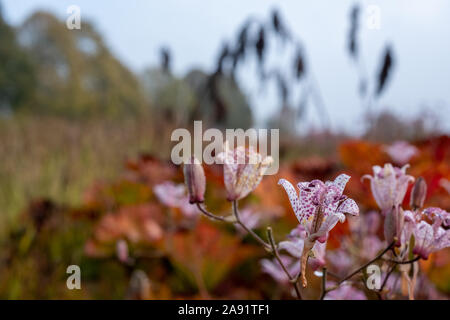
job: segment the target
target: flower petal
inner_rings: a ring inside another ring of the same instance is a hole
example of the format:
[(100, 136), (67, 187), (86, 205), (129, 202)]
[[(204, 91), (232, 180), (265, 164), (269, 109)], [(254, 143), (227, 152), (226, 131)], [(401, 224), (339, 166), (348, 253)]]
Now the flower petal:
[(294, 187), (290, 182), (285, 179), (279, 179), (278, 184), (283, 186), (288, 196), (293, 210), (299, 222), (301, 222), (302, 218), (302, 217), (299, 206), (299, 201), (297, 193)]
[(338, 212), (350, 214), (356, 216), (360, 215), (359, 214), (359, 208), (355, 201), (353, 199), (347, 198), (338, 208)]

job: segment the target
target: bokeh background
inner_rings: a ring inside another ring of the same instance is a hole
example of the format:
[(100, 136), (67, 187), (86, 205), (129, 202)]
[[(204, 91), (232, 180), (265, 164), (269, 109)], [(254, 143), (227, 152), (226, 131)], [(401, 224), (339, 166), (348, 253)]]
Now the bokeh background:
[[(371, 165), (411, 163), (410, 174), (424, 177), (428, 184), (427, 206), (438, 206), (450, 211), (450, 92), (447, 87), (450, 82), (450, 3), (443, 0), (423, 1), (219, 1), (95, 1), (2, 0), (0, 6), (0, 298), (72, 298), (290, 298), (289, 292), (261, 270), (260, 261), (266, 253), (238, 230), (193, 217), (188, 209), (163, 200), (155, 192), (155, 187), (168, 182), (182, 184), (181, 168), (170, 163), (171, 133), (175, 128), (192, 128), (194, 120), (202, 120), (205, 128), (280, 128), (281, 169), (277, 175), (264, 178), (262, 184), (240, 205), (259, 216), (255, 228), (264, 236), (265, 225), (272, 225), (279, 241), (297, 224), (284, 194), (276, 184), (280, 176), (293, 181), (333, 178), (342, 171), (353, 176), (347, 193), (358, 201), (363, 212), (377, 209), (367, 184), (360, 183), (360, 176), (371, 172)], [(442, 298), (450, 292), (450, 251), (444, 250), (421, 264), (422, 271)], [(220, 167), (212, 166), (207, 169), (207, 207), (222, 215), (228, 212)], [(66, 268), (73, 263), (82, 269), (82, 290), (66, 289)], [(66, 25), (70, 4), (81, 8), (81, 30), (69, 30)], [(349, 233), (346, 223), (333, 232), (328, 248), (339, 248), (342, 237)], [(405, 161), (405, 149), (387, 148), (400, 140), (416, 149)], [(309, 298), (314, 298), (320, 281), (313, 280)]]

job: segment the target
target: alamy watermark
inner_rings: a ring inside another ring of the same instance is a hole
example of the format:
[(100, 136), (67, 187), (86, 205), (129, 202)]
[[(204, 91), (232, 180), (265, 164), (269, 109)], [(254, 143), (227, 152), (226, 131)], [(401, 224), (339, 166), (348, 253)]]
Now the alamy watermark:
[[(272, 175), (277, 173), (279, 168), (279, 129), (260, 129), (250, 128), (244, 131), (243, 129), (225, 129), (225, 139), (221, 130), (214, 128), (207, 129), (203, 133), (203, 128), (202, 121), (194, 121), (194, 132), (192, 136), (188, 129), (182, 128), (175, 129), (172, 133), (171, 138), (171, 142), (179, 142), (172, 148), (171, 159), (174, 164), (190, 163), (191, 156), (195, 156), (200, 163), (210, 164), (221, 164), (220, 160), (216, 157), (219, 153), (241, 146), (257, 151), (262, 156), (271, 156), (273, 161), (270, 167), (266, 170), (265, 175)], [(244, 164), (246, 160), (250, 164), (256, 164), (257, 159), (254, 156), (247, 159), (241, 158), (236, 158), (236, 164)], [(270, 142), (270, 154), (268, 154), (269, 140)], [(210, 143), (203, 148), (204, 142)]]
[(77, 265), (71, 265), (67, 267), (66, 272), (66, 273), (71, 275), (67, 277), (66, 285), (69, 290), (79, 289), (78, 290), (82, 289), (81, 288), (81, 270), (79, 266)]
[(75, 5), (70, 5), (67, 9), (66, 11), (69, 16), (66, 20), (66, 25), (69, 30), (71, 30), (75, 29), (80, 30), (81, 28), (81, 9), (79, 6)]
[(366, 281), (366, 285), (368, 289), (373, 290), (380, 290), (381, 286), (381, 271), (379, 266), (374, 264), (367, 266), (366, 272), (368, 276)]
[(373, 30), (379, 30), (381, 27), (381, 8), (377, 5), (368, 5), (365, 10), (366, 20), (366, 25), (368, 29)]

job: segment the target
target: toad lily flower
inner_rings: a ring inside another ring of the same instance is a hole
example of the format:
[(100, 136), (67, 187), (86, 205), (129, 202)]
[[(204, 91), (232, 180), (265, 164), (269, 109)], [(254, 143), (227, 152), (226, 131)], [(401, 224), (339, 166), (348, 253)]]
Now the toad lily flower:
[[(413, 253), (420, 255), (423, 259), (427, 259), (430, 253), (437, 251), (450, 246), (450, 231), (448, 228), (450, 225), (450, 213), (438, 208), (428, 208), (420, 213), (413, 213), (409, 211), (405, 211), (405, 225), (403, 238), (408, 242), (411, 235), (414, 235), (414, 244)], [(427, 220), (431, 221), (430, 224)], [(422, 220), (424, 217), (426, 220)]]
[(427, 259), (430, 253), (437, 251), (450, 246), (450, 230), (446, 230), (440, 226), (436, 225), (431, 225), (425, 221), (420, 221), (416, 226), (413, 233), (415, 238), (415, 246), (413, 250), (413, 253), (420, 255), (423, 259)]
[(359, 215), (359, 209), (354, 200), (350, 199), (343, 195), (343, 191), (350, 176), (341, 173), (333, 182), (329, 181), (325, 183), (319, 180), (314, 180), (310, 182), (298, 182), (299, 196), (291, 183), (284, 179), (280, 179), (278, 183), (283, 186), (288, 195), (295, 214), (301, 225), (304, 226), (306, 234), (301, 260), (303, 285), (305, 288), (307, 284), (305, 275), (307, 260), (316, 240), (321, 243), (325, 242), (328, 236), (329, 231), (339, 222), (345, 222), (345, 212), (354, 215)]
[(407, 164), (401, 168), (395, 167), (388, 163), (382, 168), (379, 166), (373, 166), (373, 176), (365, 175), (361, 179), (369, 178), (371, 182), (371, 190), (374, 197), (383, 214), (386, 216), (384, 229), (385, 237), (388, 242), (392, 242), (396, 238), (397, 240), (395, 244), (397, 246), (401, 246), (401, 234), (404, 223), (404, 214), (400, 206), (405, 196), (409, 183), (414, 181), (413, 177), (406, 174)]
[(373, 166), (373, 176), (368, 175), (364, 175), (362, 179), (368, 178), (371, 182), (371, 190), (376, 202), (384, 214), (388, 211), (402, 203), (406, 193), (409, 183), (414, 181), (414, 179), (411, 175), (406, 175), (406, 170), (409, 165), (406, 165), (401, 168), (394, 167), (389, 163), (384, 165), (384, 169), (379, 166)]
[(437, 224), (442, 225), (447, 228), (450, 227), (450, 212), (448, 212), (440, 208), (435, 207), (431, 207), (424, 210), (423, 213), (425, 216), (432, 220), (434, 224)]
[(227, 199), (230, 201), (238, 200), (244, 198), (258, 186), (266, 170), (269, 168), (273, 161), (271, 156), (264, 157), (252, 148), (245, 148), (241, 146), (231, 150), (226, 142), (224, 149), (224, 151), (217, 155), (217, 159), (224, 165), (224, 181), (227, 192)]

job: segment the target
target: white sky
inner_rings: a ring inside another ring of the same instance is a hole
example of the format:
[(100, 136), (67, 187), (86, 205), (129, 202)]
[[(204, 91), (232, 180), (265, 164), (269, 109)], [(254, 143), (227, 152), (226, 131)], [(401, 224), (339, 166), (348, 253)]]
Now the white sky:
[[(293, 33), (303, 41), (310, 66), (319, 85), (334, 128), (344, 129), (349, 132), (359, 132), (363, 110), (357, 93), (357, 73), (349, 58), (346, 48), (349, 25), (349, 10), (354, 3), (360, 3), (363, 10), (360, 34), (360, 49), (370, 74), (375, 76), (381, 53), (386, 42), (392, 42), (397, 63), (388, 87), (377, 104), (376, 111), (388, 108), (407, 117), (411, 117), (425, 107), (440, 116), (444, 130), (450, 131), (450, 0), (427, 0), (341, 1), (323, 0), (310, 1), (232, 0), (211, 1), (203, 0), (169, 0), (165, 1), (137, 0), (69, 0), (2, 0), (3, 10), (8, 22), (18, 25), (36, 9), (46, 9), (63, 19), (67, 16), (66, 8), (73, 4), (80, 6), (82, 18), (93, 21), (112, 51), (128, 66), (136, 72), (159, 61), (159, 48), (163, 45), (169, 46), (173, 55), (173, 67), (176, 73), (183, 74), (195, 66), (209, 71), (214, 64), (222, 42), (235, 36), (238, 28), (248, 16), (252, 15), (267, 19), (272, 8), (278, 8), (285, 22)], [(276, 112), (276, 101), (270, 93), (268, 97), (258, 97), (254, 81), (244, 74), (241, 79), (251, 98), (258, 120)], [(381, 27), (378, 31), (366, 28), (364, 9), (370, 5), (377, 5), (381, 10)], [(311, 123), (318, 123), (313, 111), (308, 114)]]

